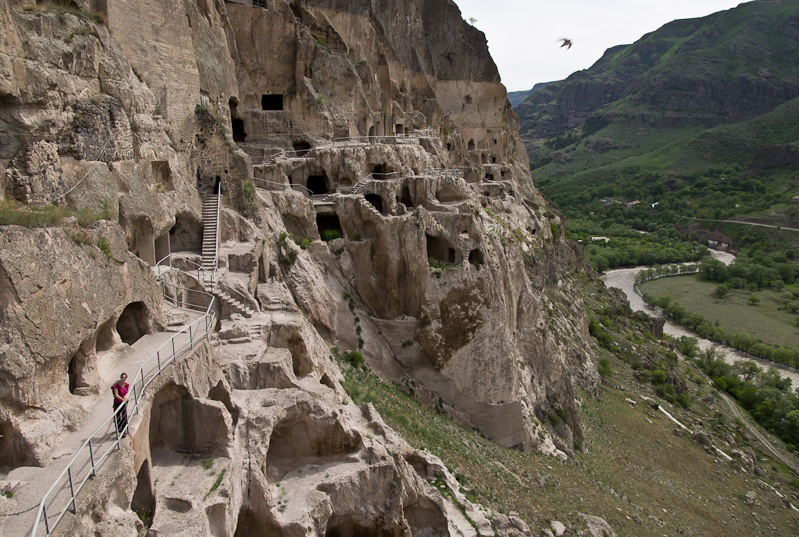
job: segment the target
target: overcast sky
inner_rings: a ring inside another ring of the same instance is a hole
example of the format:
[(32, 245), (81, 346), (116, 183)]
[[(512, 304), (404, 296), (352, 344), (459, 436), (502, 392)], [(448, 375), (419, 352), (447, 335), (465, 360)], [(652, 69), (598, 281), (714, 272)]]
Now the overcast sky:
[[(631, 44), (647, 33), (655, 30), (672, 20), (700, 17), (737, 6), (741, 0), (454, 0), (461, 10), (464, 19), (475, 18), (474, 26), (486, 34), (490, 52), (499, 69), (502, 80), (508, 91), (528, 90), (536, 83), (565, 79), (571, 73), (589, 67), (602, 56), (606, 49), (619, 44)], [(573, 43), (572, 49), (560, 48), (561, 38), (570, 38)]]

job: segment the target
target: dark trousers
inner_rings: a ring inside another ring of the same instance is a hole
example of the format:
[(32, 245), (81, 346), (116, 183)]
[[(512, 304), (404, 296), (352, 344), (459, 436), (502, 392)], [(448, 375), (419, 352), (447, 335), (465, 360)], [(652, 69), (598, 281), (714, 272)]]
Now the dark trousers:
[(115, 416), (115, 421), (117, 430), (121, 435), (125, 430), (128, 424), (128, 418), (126, 406), (126, 402), (122, 401), (114, 401), (113, 407), (116, 412), (117, 407), (122, 407)]

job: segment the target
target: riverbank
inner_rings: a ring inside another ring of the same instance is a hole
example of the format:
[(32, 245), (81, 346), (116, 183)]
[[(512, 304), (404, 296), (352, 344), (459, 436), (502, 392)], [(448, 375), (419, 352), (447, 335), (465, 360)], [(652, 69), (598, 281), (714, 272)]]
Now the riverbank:
[[(744, 360), (756, 361), (760, 365), (776, 368), (782, 377), (791, 379), (794, 387), (799, 387), (799, 372), (791, 368), (781, 367), (773, 362), (762, 360), (727, 346), (719, 344), (702, 337), (695, 333), (682, 327), (666, 318), (664, 333), (676, 338), (687, 336), (696, 338), (701, 350), (714, 348), (721, 352), (724, 361), (731, 364)], [(603, 274), (602, 278), (606, 286), (621, 289), (626, 295), (631, 307), (635, 311), (643, 311), (653, 317), (662, 317), (663, 314), (647, 305), (636, 291), (635, 286), (635, 277), (638, 272), (650, 267), (641, 266), (632, 268), (610, 270)], [(735, 259), (735, 255), (725, 252), (713, 251), (712, 256), (728, 265)]]

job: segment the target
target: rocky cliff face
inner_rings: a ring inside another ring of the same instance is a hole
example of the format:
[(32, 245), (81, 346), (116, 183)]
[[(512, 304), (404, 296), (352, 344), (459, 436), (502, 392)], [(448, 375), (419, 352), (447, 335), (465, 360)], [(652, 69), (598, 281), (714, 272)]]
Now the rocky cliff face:
[[(509, 448), (544, 450), (565, 458), (582, 434), (576, 410), (577, 387), (590, 394), (599, 386), (576, 274), (585, 268), (582, 254), (563, 239), (563, 221), (532, 186), (517, 124), (481, 33), (463, 21), (451, 0), (432, 0), (397, 3), (314, 1), (136, 1), (76, 2), (85, 11), (100, 10), (107, 27), (78, 12), (21, 9), (17, 2), (1, 1), (0, 12), (6, 32), (0, 46), (2, 192), (8, 200), (102, 212), (103, 219), (92, 227), (38, 230), (4, 227), (0, 272), (4, 345), (1, 378), (3, 465), (47, 464), (61, 427), (79, 424), (86, 404), (101, 387), (94, 372), (105, 356), (166, 323), (158, 284), (148, 267), (173, 252), (173, 262), (187, 269), (200, 260), (204, 226), (201, 204), (222, 190), (217, 276), (230, 290), (218, 293), (222, 333), (191, 377), (155, 387), (144, 426), (134, 424), (135, 472), (172, 464), (166, 451), (183, 449), (168, 432), (191, 421), (187, 415), (156, 409), (178, 399), (190, 416), (216, 416), (218, 439), (189, 451), (223, 453), (232, 491), (225, 506), (205, 505), (206, 521), (179, 521), (191, 534), (238, 535), (242, 523), (305, 534), (354, 531), (379, 514), (385, 532), (418, 534), (414, 527), (456, 532), (458, 511), (424, 486), (432, 459), (413, 455), (369, 409), (350, 409), (328, 349), (361, 350), (368, 365), (386, 377), (414, 384), (417, 396)], [(153, 490), (163, 532), (192, 500), (164, 482)], [(334, 479), (321, 478), (309, 489), (300, 477), (309, 464), (324, 468), (353, 462)], [(277, 493), (280, 484), (299, 496), (313, 489), (305, 508)], [(168, 281), (199, 290), (204, 282), (183, 273)], [(545, 417), (554, 410), (567, 418), (555, 429)]]

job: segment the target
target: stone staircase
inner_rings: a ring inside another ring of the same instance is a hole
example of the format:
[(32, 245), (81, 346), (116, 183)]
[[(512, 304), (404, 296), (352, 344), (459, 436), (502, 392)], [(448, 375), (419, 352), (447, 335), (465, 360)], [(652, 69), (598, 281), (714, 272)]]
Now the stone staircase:
[(217, 264), (217, 254), (219, 238), (218, 235), (218, 225), (220, 202), (220, 194), (207, 195), (203, 202), (202, 212), (203, 230), (202, 253), (202, 265), (204, 270), (214, 272)]
[(222, 281), (217, 281), (213, 283), (205, 283), (204, 287), (207, 292), (215, 296), (226, 305), (227, 305), (232, 312), (238, 313), (249, 319), (257, 311), (250, 307), (244, 299), (235, 295), (239, 294)]

